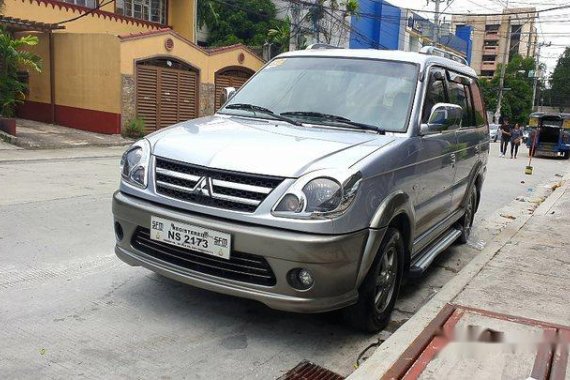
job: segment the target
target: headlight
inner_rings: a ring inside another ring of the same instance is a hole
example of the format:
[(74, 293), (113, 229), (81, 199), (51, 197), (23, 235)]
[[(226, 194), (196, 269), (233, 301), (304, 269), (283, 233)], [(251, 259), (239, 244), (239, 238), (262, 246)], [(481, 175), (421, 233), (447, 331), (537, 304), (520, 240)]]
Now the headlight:
[(147, 139), (142, 139), (131, 146), (123, 155), (121, 161), (121, 167), (122, 179), (130, 184), (143, 188), (147, 188), (148, 169), (150, 158), (150, 145)]
[(281, 217), (294, 218), (330, 218), (340, 215), (345, 212), (352, 203), (356, 195), (362, 177), (359, 172), (349, 171), (336, 171), (324, 170), (315, 172), (301, 178), (294, 183), (289, 190), (277, 203), (273, 210), (273, 215)]

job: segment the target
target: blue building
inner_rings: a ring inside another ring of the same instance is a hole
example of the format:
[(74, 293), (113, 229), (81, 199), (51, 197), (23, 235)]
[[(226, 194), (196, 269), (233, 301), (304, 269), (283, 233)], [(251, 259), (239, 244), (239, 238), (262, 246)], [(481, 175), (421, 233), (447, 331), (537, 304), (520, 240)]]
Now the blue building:
[[(422, 46), (433, 45), (432, 37), (434, 32), (435, 24), (415, 13), (395, 6), (384, 0), (360, 0), (358, 15), (353, 16), (351, 20), (351, 30), (349, 47), (355, 49), (362, 49), (367, 48), (393, 50), (418, 51)], [(468, 25), (458, 27), (454, 35), (442, 25), (440, 29), (439, 46), (447, 50), (462, 55), (470, 62), (471, 57), (472, 39), (471, 39), (473, 28)]]

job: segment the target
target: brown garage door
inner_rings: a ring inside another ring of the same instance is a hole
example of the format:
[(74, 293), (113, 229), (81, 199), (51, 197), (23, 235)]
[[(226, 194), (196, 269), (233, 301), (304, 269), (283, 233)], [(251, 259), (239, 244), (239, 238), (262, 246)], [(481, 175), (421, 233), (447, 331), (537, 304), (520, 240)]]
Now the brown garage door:
[(183, 64), (178, 64), (179, 68), (162, 67), (157, 65), (162, 63), (157, 61), (155, 65), (147, 63), (137, 65), (136, 82), (137, 115), (145, 120), (146, 133), (169, 126), (178, 122), (198, 117), (198, 76), (196, 72), (189, 69), (185, 69)]
[(218, 110), (221, 106), (221, 96), (223, 88), (228, 87), (234, 87), (238, 90), (253, 74), (253, 72), (240, 69), (228, 69), (216, 73), (215, 78), (215, 109)]

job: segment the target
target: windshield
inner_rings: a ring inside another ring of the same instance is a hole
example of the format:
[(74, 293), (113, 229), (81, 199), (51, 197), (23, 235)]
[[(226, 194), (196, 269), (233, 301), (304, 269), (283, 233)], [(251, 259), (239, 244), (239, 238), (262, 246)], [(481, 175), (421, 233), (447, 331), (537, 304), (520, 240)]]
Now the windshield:
[[(319, 57), (293, 57), (289, 58), (279, 58), (273, 61), (248, 82), (227, 104), (221, 111), (227, 114), (252, 115), (251, 107), (234, 107), (243, 104), (262, 107), (278, 115), (284, 114), (301, 122), (337, 125), (341, 118), (355, 122), (377, 127), (388, 131), (401, 132), (405, 131), (417, 82), (417, 69), (414, 64), (398, 62), (363, 59)], [(259, 113), (255, 116), (271, 118), (270, 116)], [(336, 117), (322, 118), (323, 114)]]

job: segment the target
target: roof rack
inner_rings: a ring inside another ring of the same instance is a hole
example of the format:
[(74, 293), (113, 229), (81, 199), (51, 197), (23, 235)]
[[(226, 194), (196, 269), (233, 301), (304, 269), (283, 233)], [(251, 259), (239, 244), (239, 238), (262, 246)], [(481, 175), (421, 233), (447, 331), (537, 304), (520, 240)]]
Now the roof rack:
[(342, 49), (342, 48), (332, 45), (324, 43), (315, 43), (308, 46), (307, 46), (305, 50), (328, 49)]
[(434, 46), (425, 46), (420, 49), (419, 53), (423, 54), (443, 57), (463, 64), (468, 65), (467, 60), (463, 57), (459, 55), (450, 52)]

